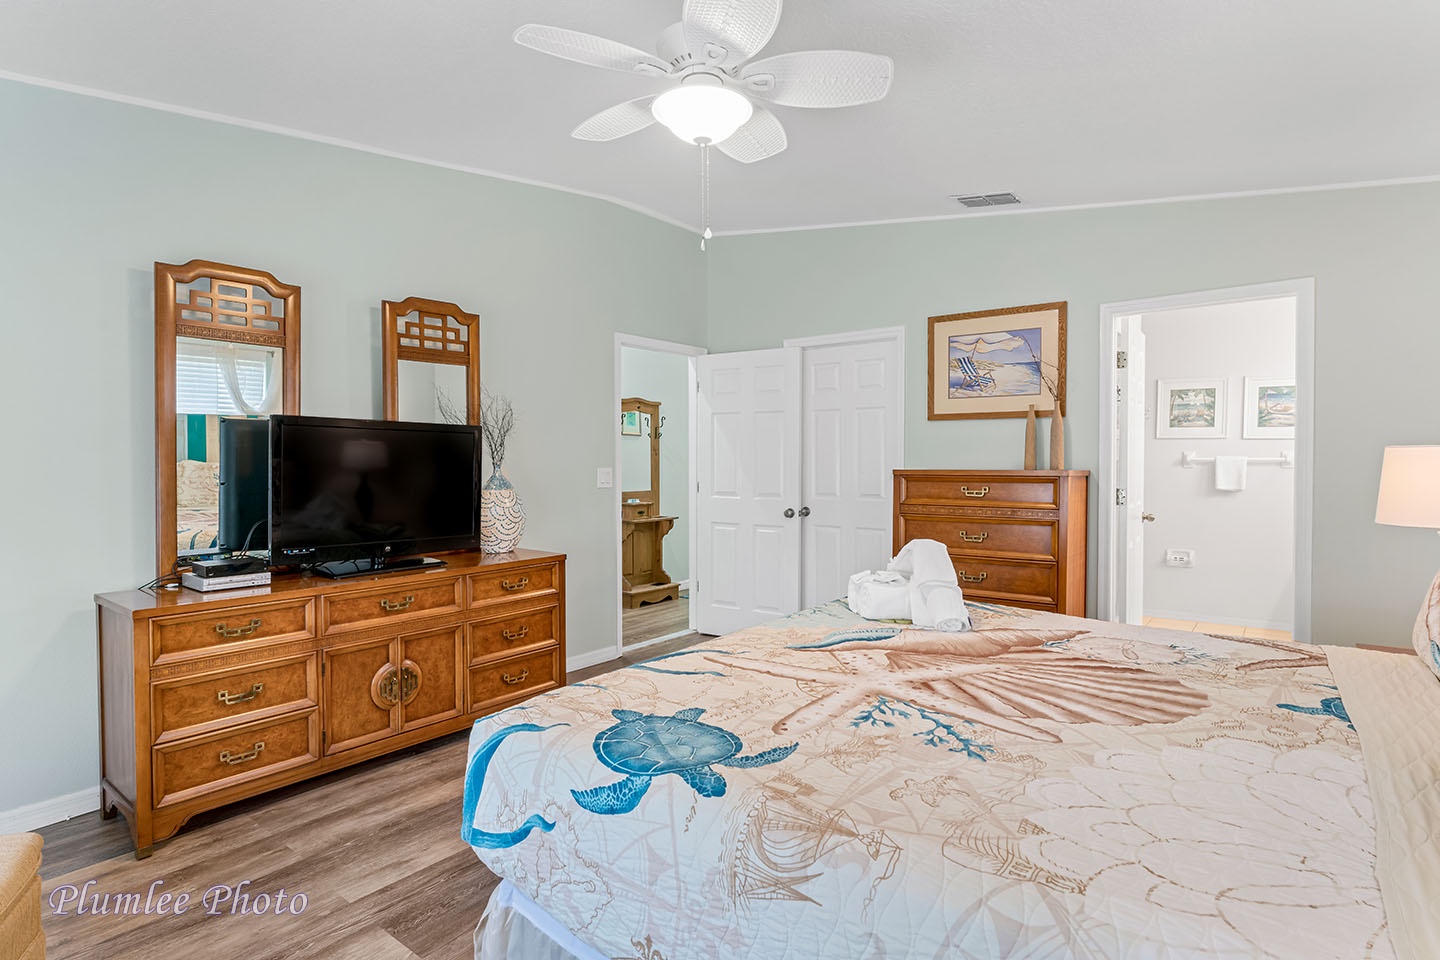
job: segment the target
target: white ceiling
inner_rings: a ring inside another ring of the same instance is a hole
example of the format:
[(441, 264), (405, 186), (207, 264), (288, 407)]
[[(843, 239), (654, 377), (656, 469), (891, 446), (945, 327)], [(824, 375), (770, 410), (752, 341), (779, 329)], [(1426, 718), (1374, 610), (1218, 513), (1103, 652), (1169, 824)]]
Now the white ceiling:
[[(949, 194), (1014, 191), (1029, 209), (1438, 176), (1440, 167), (1440, 2), (1426, 0), (790, 0), (764, 56), (803, 49), (848, 48), (888, 54), (897, 62), (891, 94), (879, 103), (836, 111), (775, 107), (789, 134), (788, 151), (746, 167), (717, 154), (712, 162), (714, 222), (717, 233), (961, 214)], [(658, 126), (610, 144), (571, 140), (575, 124), (603, 107), (664, 89), (666, 82), (571, 64), (518, 47), (509, 38), (521, 23), (540, 22), (596, 33), (649, 51), (664, 27), (679, 18), (679, 0), (327, 0), (0, 0), (0, 72), (298, 131), (390, 152), (599, 195), (693, 227), (699, 220), (697, 151)]]

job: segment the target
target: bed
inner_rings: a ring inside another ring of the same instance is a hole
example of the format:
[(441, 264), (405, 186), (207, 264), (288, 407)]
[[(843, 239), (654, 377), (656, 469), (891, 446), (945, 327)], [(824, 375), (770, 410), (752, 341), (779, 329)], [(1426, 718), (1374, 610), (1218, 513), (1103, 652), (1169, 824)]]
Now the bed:
[[(1420, 657), (1175, 632), (971, 603), (972, 633), (946, 634), (860, 619), (842, 603), (832, 603), (535, 698), (476, 723), (471, 737), (461, 834), (502, 882), (476, 933), (477, 955), (655, 960), (922, 957), (1235, 958), (1254, 957), (1440, 957), (1440, 759), (1440, 683)], [(1430, 603), (1440, 632), (1440, 592)]]

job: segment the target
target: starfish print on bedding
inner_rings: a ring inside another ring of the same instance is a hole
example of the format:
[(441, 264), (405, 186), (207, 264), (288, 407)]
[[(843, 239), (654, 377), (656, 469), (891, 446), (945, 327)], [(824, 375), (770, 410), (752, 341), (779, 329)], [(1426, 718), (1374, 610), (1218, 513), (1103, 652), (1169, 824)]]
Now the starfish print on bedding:
[(749, 657), (708, 655), (705, 659), (729, 667), (831, 688), (772, 725), (776, 734), (796, 734), (838, 719), (880, 697), (912, 704), (1033, 740), (1059, 742), (1059, 736), (1028, 721), (1039, 719), (1065, 723), (1092, 722), (1119, 725), (1172, 722), (1196, 714), (1210, 702), (1206, 694), (1140, 667), (1080, 657), (1044, 644), (1079, 635), (1076, 631), (994, 629), (955, 634), (908, 630), (889, 638), (837, 643), (823, 647), (842, 669), (804, 666)]

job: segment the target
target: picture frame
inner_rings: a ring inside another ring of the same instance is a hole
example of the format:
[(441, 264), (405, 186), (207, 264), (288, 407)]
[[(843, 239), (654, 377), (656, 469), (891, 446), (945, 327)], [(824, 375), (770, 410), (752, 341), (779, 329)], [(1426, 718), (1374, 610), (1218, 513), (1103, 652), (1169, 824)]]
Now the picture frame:
[(1294, 439), (1297, 409), (1297, 382), (1295, 377), (1281, 378), (1245, 377), (1242, 434), (1244, 439)]
[(927, 418), (931, 420), (949, 420), (1024, 417), (1033, 404), (1037, 416), (1065, 415), (1067, 329), (1065, 301), (929, 317)]
[(642, 428), (639, 410), (627, 410), (621, 412), (620, 418), (621, 436), (642, 436)]
[(1197, 379), (1157, 379), (1155, 417), (1156, 439), (1222, 439), (1228, 436), (1227, 378), (1201, 378)]

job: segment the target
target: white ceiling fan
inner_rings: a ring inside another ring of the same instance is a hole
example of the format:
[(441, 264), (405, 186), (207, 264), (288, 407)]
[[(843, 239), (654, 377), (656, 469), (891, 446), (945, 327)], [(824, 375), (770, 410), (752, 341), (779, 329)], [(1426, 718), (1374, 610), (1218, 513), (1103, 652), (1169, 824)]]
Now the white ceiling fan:
[(684, 0), (681, 21), (666, 29), (657, 41), (657, 56), (618, 42), (564, 28), (530, 24), (518, 28), (513, 39), (521, 45), (571, 61), (641, 75), (673, 78), (679, 82), (666, 92), (621, 103), (590, 117), (571, 132), (578, 139), (597, 141), (614, 140), (660, 122), (685, 141), (705, 146), (712, 145), (735, 160), (748, 164), (777, 154), (788, 146), (783, 126), (765, 104), (811, 108), (845, 107), (876, 101), (887, 95), (893, 73), (893, 62), (888, 56), (852, 51), (810, 51), (790, 53), (750, 62), (775, 33), (781, 13), (781, 0)]

